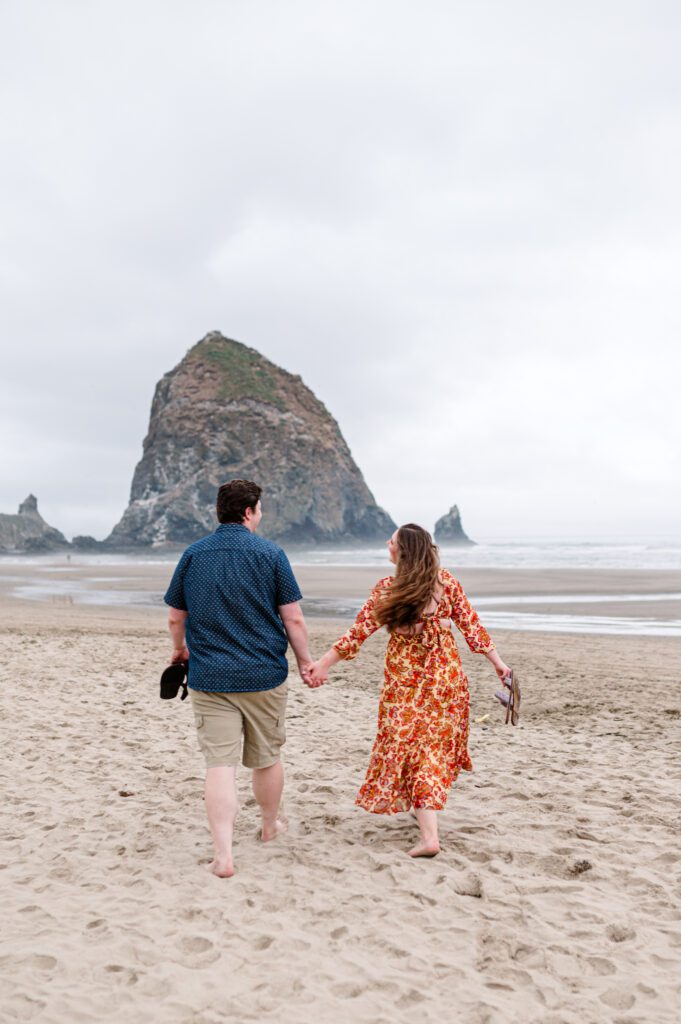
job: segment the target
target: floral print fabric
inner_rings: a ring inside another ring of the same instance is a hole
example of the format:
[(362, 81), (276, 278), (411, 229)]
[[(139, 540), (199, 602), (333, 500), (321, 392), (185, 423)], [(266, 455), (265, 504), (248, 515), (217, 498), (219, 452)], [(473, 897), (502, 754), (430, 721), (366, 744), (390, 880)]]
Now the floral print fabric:
[[(471, 650), (476, 653), (488, 652), (494, 646), (457, 580), (446, 569), (439, 572), (443, 593), (434, 614), (423, 619), (422, 633), (409, 636), (393, 632), (387, 646), (383, 688), (379, 704), (377, 733), (365, 779), (356, 799), (358, 805), (371, 812), (392, 814), (416, 808), (441, 809), (445, 806), (449, 789), (461, 769), (472, 770), (468, 749), (470, 696), (468, 686), (450, 624), (450, 619), (463, 634)], [(341, 658), (348, 660), (356, 657), (363, 642), (379, 628), (373, 613), (377, 599), (392, 583), (393, 577), (386, 577), (376, 585), (353, 625), (334, 646)]]

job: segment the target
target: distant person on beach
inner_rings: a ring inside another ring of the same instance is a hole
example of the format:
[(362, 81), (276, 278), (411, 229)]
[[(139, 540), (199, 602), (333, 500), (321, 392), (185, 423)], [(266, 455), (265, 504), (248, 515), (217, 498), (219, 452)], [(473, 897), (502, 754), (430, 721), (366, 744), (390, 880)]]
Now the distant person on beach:
[(351, 627), (327, 653), (309, 668), (311, 685), (320, 685), (327, 680), (329, 669), (341, 659), (354, 659), (364, 641), (384, 624), (390, 635), (386, 654), (384, 680), (378, 715), (378, 730), (364, 782), (355, 802), (369, 812), (385, 814), (414, 811), (420, 830), (420, 840), (408, 853), (413, 857), (433, 857), (439, 852), (437, 812), (445, 807), (449, 790), (461, 769), (472, 770), (468, 749), (470, 693), (450, 625), (450, 619), (463, 634), (471, 651), (486, 655), (501, 680), (509, 678), (512, 671), (501, 659), (458, 582), (446, 569), (440, 567), (437, 548), (427, 530), (411, 523), (398, 528), (387, 543), (390, 560), (396, 565), (396, 573), (379, 581)]
[(238, 478), (220, 487), (217, 497), (217, 517), (220, 523), (215, 532), (188, 547), (180, 559), (164, 599), (170, 607), (168, 621), (173, 643), (171, 663), (188, 661), (188, 681), (196, 722), (199, 745), (206, 759), (205, 804), (215, 849), (211, 870), (220, 877), (233, 876), (232, 837), (237, 811), (236, 768), (240, 760), (253, 771), (252, 790), (262, 813), (262, 841), (273, 840), (286, 825), (278, 816), (284, 780), (279, 748), (284, 744), (288, 665), (285, 654), (290, 641), (303, 680), (308, 682), (307, 667), (311, 663), (306, 626), (299, 602), (303, 598), (284, 550), (255, 534), (262, 517), (260, 486)]

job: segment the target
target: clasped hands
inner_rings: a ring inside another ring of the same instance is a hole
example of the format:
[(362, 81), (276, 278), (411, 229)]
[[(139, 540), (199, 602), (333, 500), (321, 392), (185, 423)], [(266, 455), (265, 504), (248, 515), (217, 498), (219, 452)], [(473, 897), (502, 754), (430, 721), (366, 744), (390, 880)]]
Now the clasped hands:
[(323, 668), (320, 661), (316, 662), (310, 662), (303, 664), (299, 664), (299, 672), (304, 683), (311, 688), (315, 688), (324, 684), (328, 678), (328, 669)]

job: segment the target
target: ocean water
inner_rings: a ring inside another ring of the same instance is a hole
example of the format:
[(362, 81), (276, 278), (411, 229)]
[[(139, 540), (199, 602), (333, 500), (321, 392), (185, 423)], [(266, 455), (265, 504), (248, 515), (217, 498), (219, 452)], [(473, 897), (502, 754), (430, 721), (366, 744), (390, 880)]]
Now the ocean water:
[[(544, 568), (607, 569), (681, 569), (681, 537), (671, 538), (635, 539), (619, 541), (547, 539), (537, 540), (497, 539), (467, 547), (440, 545), (440, 555), (443, 565), (476, 568), (540, 569)], [(385, 546), (358, 548), (290, 548), (289, 552), (292, 562), (303, 565), (356, 566), (382, 566), (388, 563)]]
[[(519, 595), (490, 595), (472, 599), (488, 629), (626, 635), (681, 636), (681, 616), (664, 618), (642, 614), (646, 603), (663, 601), (681, 605), (681, 593), (670, 591), (653, 594), (557, 594), (537, 596)], [(30, 556), (0, 556), (0, 568), (6, 567), (4, 577), (16, 597), (72, 604), (162, 606), (162, 594), (156, 591), (136, 589), (125, 576), (100, 575), (96, 567), (166, 566), (170, 575), (180, 550), (129, 554), (89, 553), (58, 553)], [(681, 569), (681, 541), (677, 537), (610, 541), (496, 539), (468, 548), (441, 546), (440, 553), (443, 564), (454, 569), (468, 567), (511, 569), (625, 569), (632, 570)], [(293, 566), (347, 567), (351, 566), (374, 567), (379, 574), (390, 569), (385, 545), (368, 547), (328, 548), (287, 548)], [(307, 615), (351, 619), (362, 604), (362, 594), (354, 598), (306, 599), (304, 608)], [(36, 579), (12, 575), (11, 565), (36, 565)], [(602, 615), (598, 605), (622, 605), (622, 615)], [(72, 574), (77, 567), (90, 567), (92, 572)], [(570, 604), (582, 606), (572, 614), (564, 610)], [(553, 603), (562, 607), (554, 613), (545, 608)], [(531, 607), (540, 603), (544, 607), (539, 611)], [(590, 615), (584, 606), (594, 605)]]
[[(540, 569), (544, 568), (607, 569), (681, 569), (681, 536), (608, 540), (495, 538), (467, 547), (440, 545), (440, 556), (443, 565), (476, 568)], [(174, 565), (182, 548), (178, 550), (122, 554), (98, 552), (90, 553), (55, 553), (40, 555), (0, 555), (0, 565), (33, 564), (42, 566), (83, 565)], [(372, 546), (324, 547), (285, 545), (292, 563), (297, 565), (385, 567), (389, 565), (385, 544)]]

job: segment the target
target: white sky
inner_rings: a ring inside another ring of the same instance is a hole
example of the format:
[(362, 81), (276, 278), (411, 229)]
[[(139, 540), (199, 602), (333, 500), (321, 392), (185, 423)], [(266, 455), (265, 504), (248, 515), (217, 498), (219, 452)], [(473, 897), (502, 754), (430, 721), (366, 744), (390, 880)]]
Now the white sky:
[(428, 527), (456, 501), (471, 536), (626, 536), (681, 533), (681, 287), (681, 6), (675, 2), (372, 2), (127, 2), (6, 0), (0, 7), (0, 511), (12, 511), (33, 490), (48, 521), (66, 532), (105, 536), (123, 512), (146, 428), (154, 385), (207, 330), (220, 329), (302, 377), (334, 414), (376, 498), (398, 522), (414, 518)]

